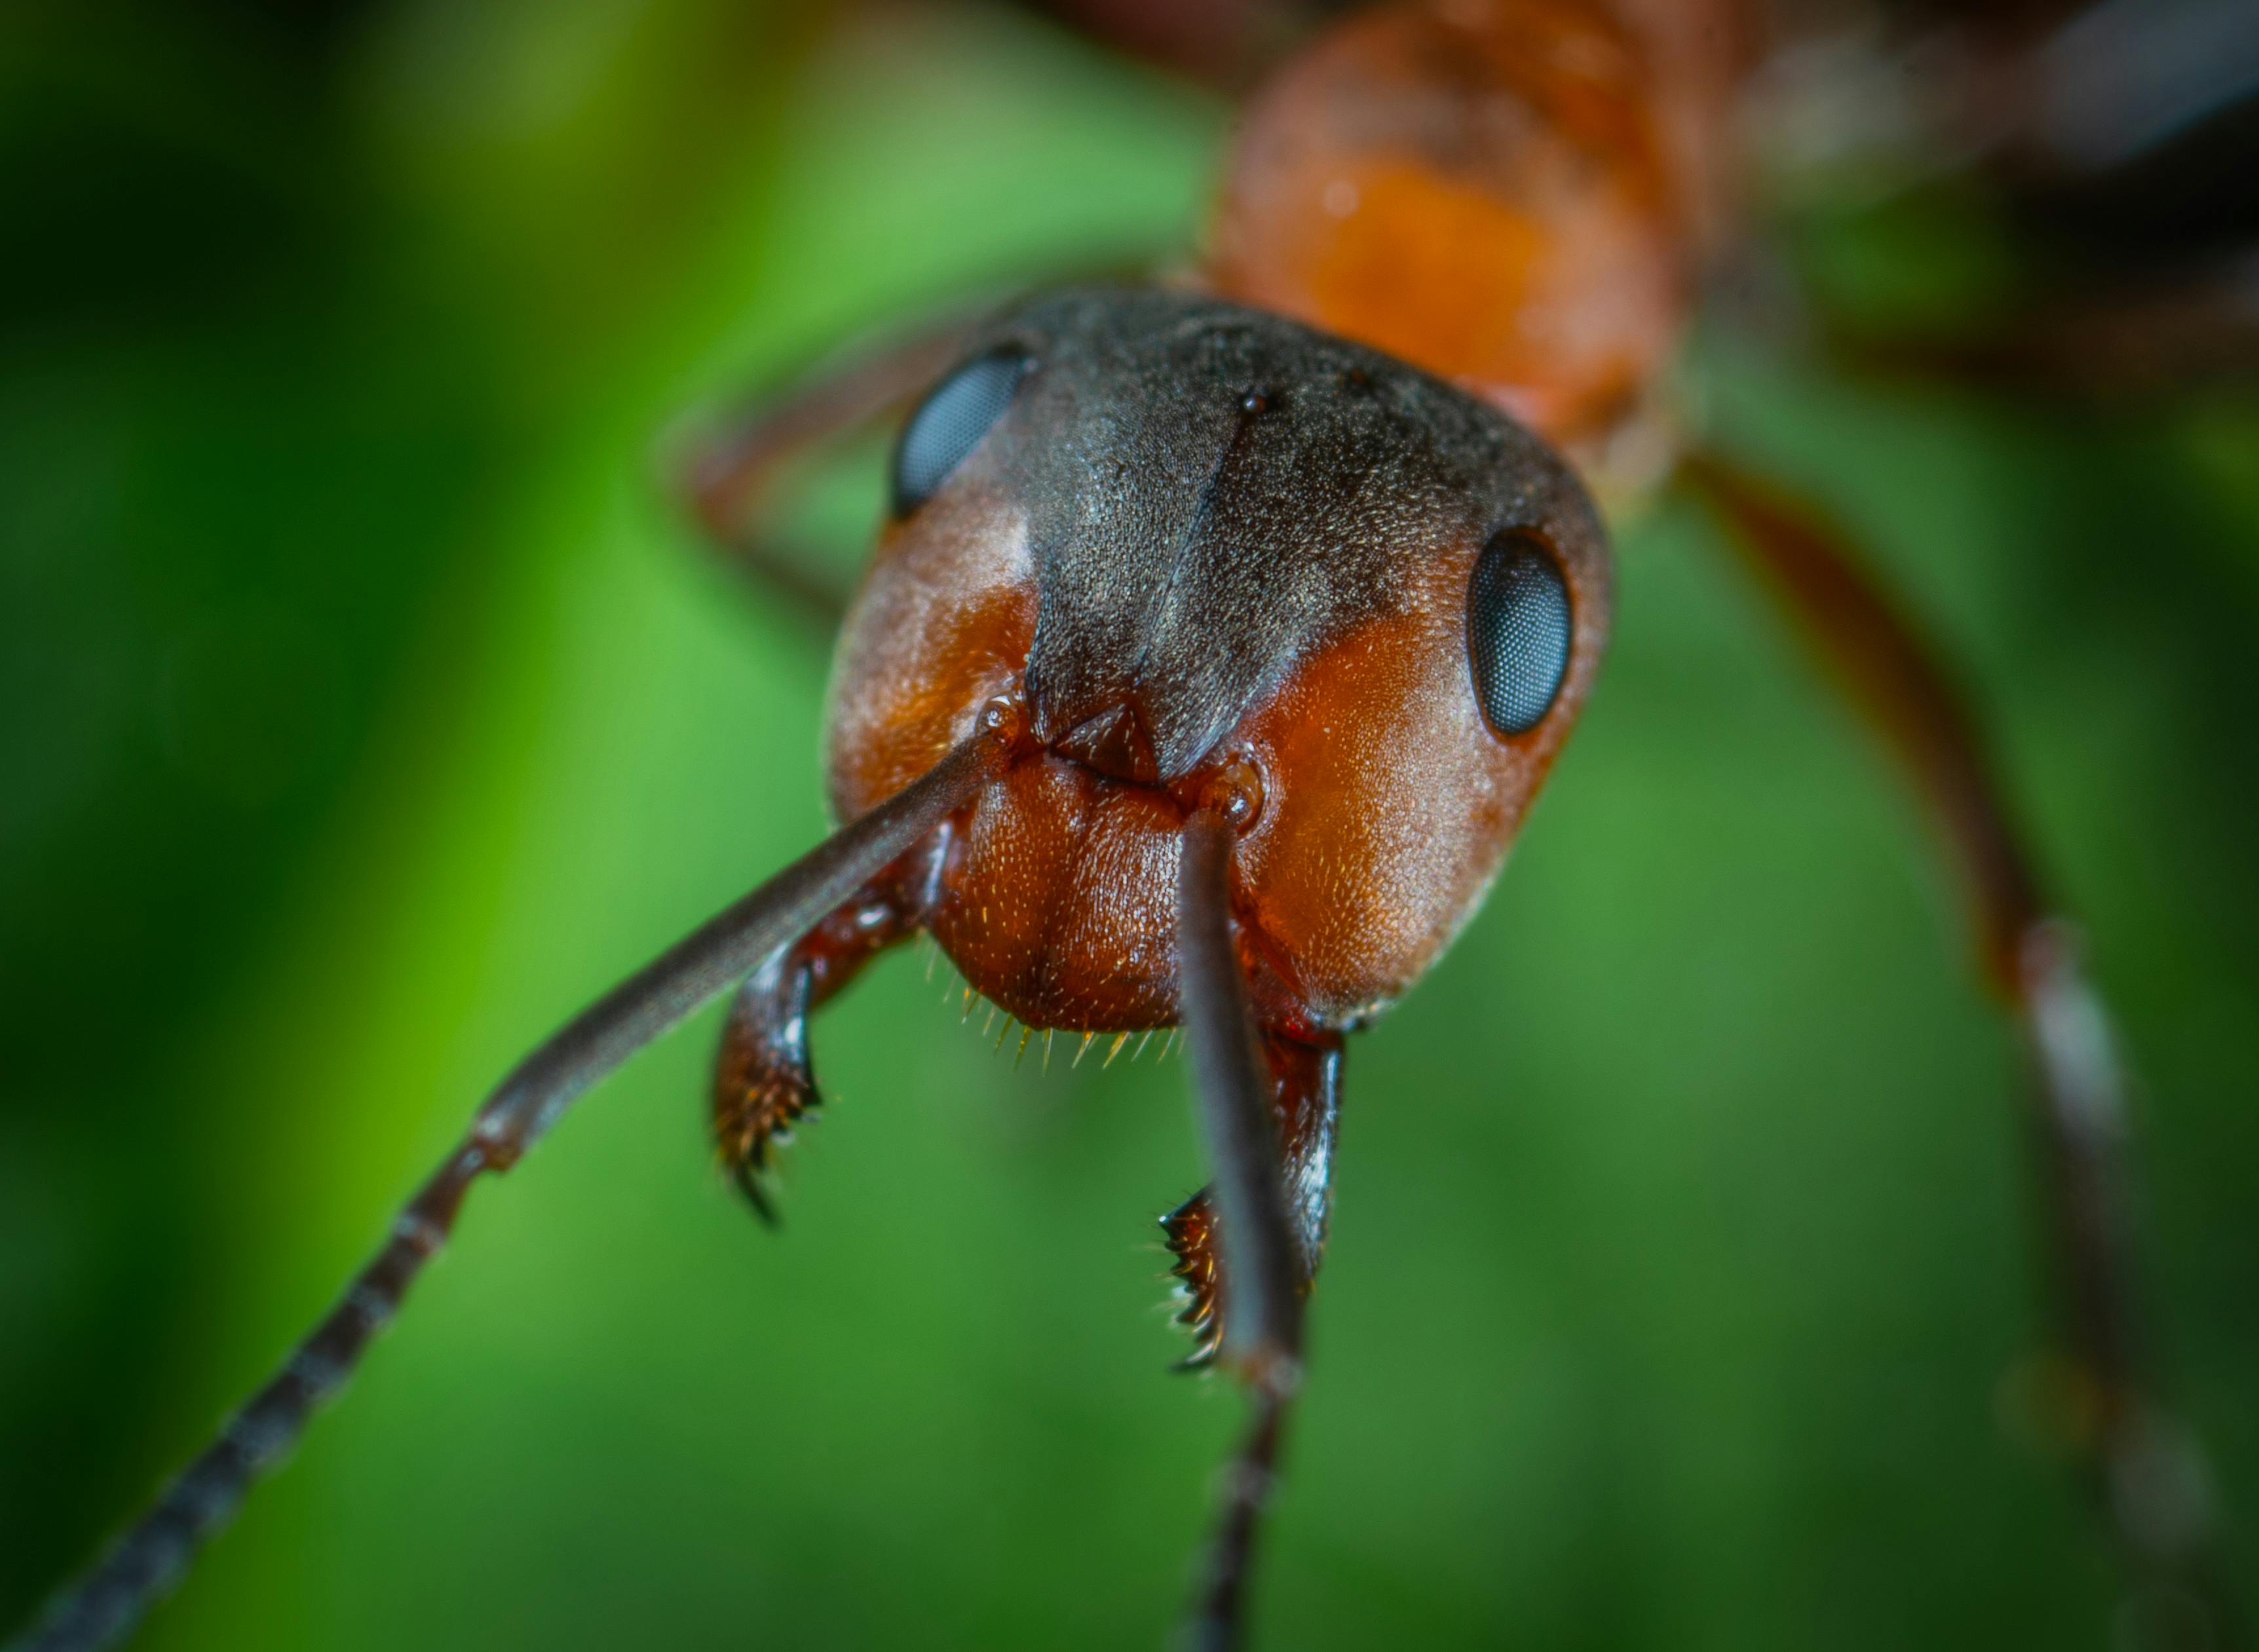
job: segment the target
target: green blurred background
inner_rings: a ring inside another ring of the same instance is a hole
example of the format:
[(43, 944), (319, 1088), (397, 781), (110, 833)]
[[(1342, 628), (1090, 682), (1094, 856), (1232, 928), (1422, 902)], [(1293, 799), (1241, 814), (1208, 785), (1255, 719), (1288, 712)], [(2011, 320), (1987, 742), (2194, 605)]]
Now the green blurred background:
[[(692, 0), (371, 0), (325, 8), (83, 0), (0, 17), (0, 1624), (75, 1568), (324, 1305), (494, 1074), (580, 1001), (816, 837), (822, 647), (702, 555), (652, 481), (652, 439), (686, 405), (783, 375), (838, 340), (966, 291), (1189, 246), (1229, 111), (1018, 13), (975, 8), (842, 11)], [(1272, 1647), (1768, 1648), (2111, 1644), (2112, 1568), (2096, 1524), (2005, 1396), (2045, 1333), (2009, 1033), (1974, 993), (1959, 921), (1913, 812), (1694, 523), (1667, 512), (1625, 537), (1618, 642), (1587, 720), (1488, 909), (1430, 980), (1357, 1047), (1313, 1380), (1261, 1584)], [(484, 1189), (396, 1335), (149, 1630), (159, 1648), (1155, 1646), (1166, 1632), (1237, 1403), (1222, 1385), (1173, 1378), (1154, 1217), (1198, 1182), (1181, 1065), (1013, 1070), (902, 954), (825, 1017), (817, 1046), (834, 1107), (791, 1152), (783, 1233), (760, 1231), (712, 1168), (701, 1115), (710, 1015), (595, 1093), (518, 1176)], [(2162, 1364), (2211, 1452), (2236, 1562), (2259, 1563), (2259, 402), (2222, 395), (2112, 417), (1839, 381), (1715, 351), (1704, 372), (1727, 440), (1839, 507), (1968, 666), (2139, 1063), (2149, 1254)], [(1854, 225), (1814, 254), (1885, 294), (1935, 266)], [(878, 495), (869, 453), (810, 505), (851, 557)]]

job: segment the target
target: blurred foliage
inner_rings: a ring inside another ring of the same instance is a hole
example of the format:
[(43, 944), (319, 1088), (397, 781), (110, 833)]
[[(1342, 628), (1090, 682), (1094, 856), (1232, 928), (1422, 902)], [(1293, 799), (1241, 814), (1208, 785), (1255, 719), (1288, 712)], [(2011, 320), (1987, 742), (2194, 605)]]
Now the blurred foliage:
[[(763, 611), (691, 542), (652, 479), (650, 443), (677, 411), (962, 292), (1189, 246), (1228, 110), (1013, 13), (653, 0), (376, 0), (326, 8), (53, 0), (0, 21), (0, 1621), (77, 1564), (322, 1306), (495, 1072), (573, 1006), (816, 837), (821, 644)], [(1912, 812), (1697, 525), (1665, 511), (1625, 540), (1621, 630), (1601, 693), (1491, 907), (1433, 979), (1355, 1050), (1335, 1239), (1315, 1324), (1316, 1368), (1262, 1586), (1268, 1644), (1763, 1647), (2109, 1643), (2110, 1565), (2096, 1527), (2006, 1399), (2044, 1332), (2009, 1035), (1974, 993), (1957, 915)], [(483, 1191), (398, 1334), (150, 1630), (151, 1647), (1152, 1646), (1165, 1633), (1236, 1404), (1222, 1386), (1171, 1378), (1153, 1215), (1199, 1178), (1176, 1065), (1040, 1070), (993, 1056), (906, 953), (826, 1015), (818, 1048), (836, 1106), (792, 1153), (787, 1231), (759, 1232), (709, 1166), (699, 1106), (710, 1017), (596, 1093), (518, 1177)], [(2259, 1561), (2259, 1114), (2248, 1072), (2258, 1000), (2259, 413), (2234, 397), (2123, 416), (1849, 384), (1718, 345), (1699, 369), (1725, 438), (1842, 509), (1968, 668), (2137, 1057), (2158, 1348), (2212, 1453), (2238, 1557)], [(844, 556), (876, 502), (869, 464), (833, 488)], [(1837, 266), (1887, 268), (1890, 235), (1867, 224)]]

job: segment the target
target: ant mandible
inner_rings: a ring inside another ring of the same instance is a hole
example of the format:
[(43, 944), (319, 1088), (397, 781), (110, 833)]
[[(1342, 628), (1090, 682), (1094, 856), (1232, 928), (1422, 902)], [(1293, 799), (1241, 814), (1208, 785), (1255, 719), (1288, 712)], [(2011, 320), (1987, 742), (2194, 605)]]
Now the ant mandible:
[[(772, 1151), (816, 1101), (807, 1018), (885, 948), (930, 935), (978, 993), (1029, 1027), (1112, 1041), (1181, 1026), (1213, 1183), (1164, 1220), (1199, 1364), (1221, 1364), (1248, 1387), (1253, 1421), (1232, 1463), (1188, 1628), (1204, 1648), (1240, 1643), (1256, 1534), (1302, 1371), (1302, 1309), (1324, 1249), (1345, 1041), (1417, 981), (1479, 902), (1592, 688), (1608, 630), (1611, 572), (1601, 522), (1569, 459), (1619, 487), (1657, 481), (1657, 400), (1719, 214), (1727, 5), (1628, 10), (1598, 0), (1407, 0), (1324, 28), (1251, 98), (1229, 161), (1209, 260), (1185, 288), (1096, 287), (1034, 299), (973, 328), (952, 326), (823, 379), (712, 438), (688, 467), (701, 520), (790, 595), (826, 599), (750, 524), (785, 459), (916, 398), (894, 450), (887, 525), (840, 635), (827, 739), (830, 799), (841, 830), (589, 1007), (507, 1076), (329, 1316), (21, 1648), (67, 1652), (121, 1639), (347, 1376), (448, 1235), (471, 1183), (515, 1165), (584, 1089), (715, 996), (734, 989), (711, 1097), (717, 1143), (757, 1212)], [(2078, 1360), (2099, 1404), (2092, 1462), (2121, 1506), (2154, 1472), (2156, 1411), (2133, 1364), (2112, 1147), (2121, 1085), (2099, 1007), (2011, 826), (1967, 715), (1927, 649), (1819, 518), (1704, 453), (1684, 452), (1676, 474), (1705, 498), (1927, 794), (1973, 893), (1986, 974), (2028, 1030)], [(2159, 1576), (2186, 1566), (2120, 1519), (2134, 1559)]]

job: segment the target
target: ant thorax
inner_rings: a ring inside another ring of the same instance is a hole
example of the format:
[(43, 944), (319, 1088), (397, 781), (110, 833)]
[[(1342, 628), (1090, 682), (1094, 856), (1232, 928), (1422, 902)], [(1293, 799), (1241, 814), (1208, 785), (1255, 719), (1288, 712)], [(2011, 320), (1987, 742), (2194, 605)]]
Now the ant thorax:
[(1678, 347), (1721, 199), (1735, 32), (1713, 8), (1590, 0), (1529, 6), (1493, 0), (1415, 0), (1350, 15), (1279, 64), (1250, 99), (1236, 126), (1213, 222), (1206, 278), (1215, 291), (1368, 344), (1440, 375), (1520, 419), (1557, 447), (1603, 452), (1622, 428), (1649, 416), (1654, 387)]

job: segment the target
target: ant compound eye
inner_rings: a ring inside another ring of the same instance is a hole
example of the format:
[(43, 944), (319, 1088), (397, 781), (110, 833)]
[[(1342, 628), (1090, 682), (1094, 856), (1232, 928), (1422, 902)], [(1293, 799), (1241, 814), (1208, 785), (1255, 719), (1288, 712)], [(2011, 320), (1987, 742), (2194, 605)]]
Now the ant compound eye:
[(1476, 689), (1485, 719), (1495, 733), (1504, 737), (1525, 734), (1541, 723), (1557, 696), (1568, 663), (1572, 631), (1571, 605), (1566, 582), (1550, 548), (1536, 533), (1516, 528), (1496, 534), (1482, 551), (1471, 580), (1468, 603), (1468, 641)]
[(932, 389), (907, 421), (895, 453), (892, 475), (894, 515), (900, 518), (925, 503), (976, 446), (1006, 409), (1033, 362), (1017, 350), (999, 350), (966, 364)]

